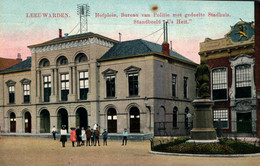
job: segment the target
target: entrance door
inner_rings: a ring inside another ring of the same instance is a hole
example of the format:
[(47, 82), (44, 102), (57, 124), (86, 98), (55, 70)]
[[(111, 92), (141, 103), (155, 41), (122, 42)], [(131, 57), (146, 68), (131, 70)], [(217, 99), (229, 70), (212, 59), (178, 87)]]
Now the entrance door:
[(110, 108), (107, 113), (107, 121), (108, 125), (107, 123), (108, 129), (108, 133), (117, 133), (117, 113), (115, 109), (114, 108)]
[(49, 110), (42, 110), (40, 114), (40, 133), (50, 133), (50, 115), (48, 111)]
[(10, 132), (16, 132), (16, 117), (15, 113), (12, 112), (10, 115)]
[(25, 115), (25, 133), (31, 133), (31, 116), (29, 112), (26, 112)]
[(240, 133), (251, 133), (252, 131), (252, 123), (251, 114), (250, 112), (248, 113), (237, 113), (237, 132)]
[(88, 125), (88, 117), (87, 110), (84, 108), (78, 108), (76, 114), (76, 126), (80, 126), (80, 128), (84, 127), (84, 129), (87, 129)]
[(62, 110), (61, 108), (58, 112), (58, 119), (57, 123), (58, 121), (57, 126), (58, 132), (64, 124), (66, 127), (65, 127), (68, 132), (68, 115), (67, 110), (62, 108)]
[(130, 110), (130, 132), (133, 133), (140, 133), (140, 113), (138, 108), (136, 107), (132, 107)]

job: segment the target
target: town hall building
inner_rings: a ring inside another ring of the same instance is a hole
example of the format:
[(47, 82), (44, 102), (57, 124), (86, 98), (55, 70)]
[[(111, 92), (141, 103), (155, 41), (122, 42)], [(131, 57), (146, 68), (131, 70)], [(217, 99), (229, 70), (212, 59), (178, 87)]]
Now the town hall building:
[(81, 34), (56, 38), (46, 42), (29, 46), (31, 57), (9, 68), (0, 71), (0, 129), (7, 133), (30, 133), (34, 134), (45, 133), (50, 133), (52, 126), (56, 126), (59, 130), (64, 124), (70, 133), (70, 127), (80, 126), (85, 128), (98, 124), (101, 130), (107, 129), (110, 134), (121, 134), (126, 127), (130, 134), (159, 135), (187, 135), (188, 125), (191, 121), (187, 115), (194, 111), (191, 102), (195, 97), (195, 80), (194, 75), (197, 64), (174, 51), (169, 49), (169, 45), (166, 41), (161, 45), (140, 39), (120, 42), (101, 35), (89, 32)]

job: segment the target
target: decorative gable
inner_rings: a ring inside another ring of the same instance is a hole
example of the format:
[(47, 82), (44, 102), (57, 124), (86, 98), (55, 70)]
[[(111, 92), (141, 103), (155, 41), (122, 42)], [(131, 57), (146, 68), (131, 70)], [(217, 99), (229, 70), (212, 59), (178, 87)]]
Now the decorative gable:
[(13, 86), (17, 83), (16, 82), (12, 80), (8, 80), (6, 83), (7, 86)]
[(30, 84), (31, 82), (31, 80), (25, 78), (20, 81), (22, 84)]
[(104, 77), (111, 76), (115, 76), (116, 75), (118, 71), (114, 70), (109, 68), (109, 69), (106, 70), (102, 72), (102, 73)]
[(142, 68), (134, 67), (136, 66), (131, 66), (127, 68), (123, 71), (127, 74), (134, 73), (139, 73), (141, 69)]

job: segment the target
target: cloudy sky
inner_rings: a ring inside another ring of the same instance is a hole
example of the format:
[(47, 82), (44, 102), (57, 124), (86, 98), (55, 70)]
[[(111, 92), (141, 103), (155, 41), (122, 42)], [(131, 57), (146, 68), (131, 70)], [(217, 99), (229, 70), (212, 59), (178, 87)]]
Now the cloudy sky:
[[(199, 1), (184, 1), (162, 0), (158, 1), (144, 0), (89, 0), (84, 2), (80, 0), (0, 0), (0, 57), (12, 58), (16, 58), (18, 52), (22, 54), (23, 59), (30, 55), (30, 51), (26, 46), (39, 43), (58, 37), (58, 29), (62, 29), (64, 33), (77, 34), (79, 30), (79, 26), (75, 26), (79, 23), (79, 17), (77, 14), (77, 4), (87, 3), (90, 7), (90, 15), (88, 18), (88, 30), (117, 40), (119, 39), (118, 33), (122, 33), (122, 41), (142, 38), (142, 39), (161, 44), (163, 40), (162, 20), (170, 19), (171, 21), (168, 27), (169, 35), (169, 41), (172, 41), (174, 50), (192, 60), (199, 63), (199, 43), (204, 41), (206, 37), (214, 39), (221, 38), (230, 31), (230, 26), (236, 23), (241, 19), (248, 22), (254, 21), (254, 2), (244, 2)], [(134, 21), (161, 21), (161, 24), (135, 24)], [(152, 9), (155, 5), (157, 9), (156, 14), (163, 16), (169, 15), (169, 17), (154, 17), (154, 11)], [(229, 17), (209, 17), (209, 13), (225, 15)], [(125, 15), (130, 14), (138, 15), (138, 17), (121, 17), (122, 13)], [(101, 15), (103, 14), (116, 16), (118, 17), (96, 17), (97, 14)], [(180, 20), (188, 24), (177, 24), (177, 20)], [(150, 15), (150, 17), (143, 17), (141, 14)], [(43, 13), (49, 15), (44, 18)], [(63, 13), (64, 17), (61, 17)]]

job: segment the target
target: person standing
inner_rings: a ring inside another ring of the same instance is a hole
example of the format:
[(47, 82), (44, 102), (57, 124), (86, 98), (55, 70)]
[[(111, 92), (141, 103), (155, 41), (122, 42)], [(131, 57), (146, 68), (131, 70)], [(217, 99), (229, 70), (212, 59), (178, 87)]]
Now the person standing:
[(106, 145), (107, 147), (107, 143), (108, 133), (105, 128), (103, 134), (102, 132), (103, 140), (103, 146)]
[(95, 145), (94, 145), (95, 147), (97, 142), (98, 142), (98, 146), (100, 146), (99, 140), (100, 132), (98, 128), (96, 128), (95, 133)]
[(81, 130), (81, 134), (82, 144), (80, 145), (84, 145), (84, 144), (86, 140), (86, 130), (85, 132), (84, 128), (83, 126)]
[(66, 127), (67, 126), (63, 125), (61, 130), (60, 131), (61, 135), (60, 140), (62, 143), (62, 147), (65, 147), (65, 142), (67, 142), (67, 132)]
[(53, 139), (56, 140), (56, 135), (57, 131), (55, 125), (54, 125), (52, 129)]
[(95, 145), (94, 144), (95, 134), (95, 132), (92, 128), (91, 131), (91, 146)]
[(90, 126), (88, 126), (88, 129), (86, 131), (86, 135), (87, 139), (86, 146), (90, 146), (91, 133)]
[(75, 127), (71, 127), (70, 130), (71, 128), (71, 134), (70, 139), (72, 143), (73, 148), (75, 145), (74, 145), (76, 141), (76, 134)]
[(123, 133), (123, 137), (122, 146), (125, 145), (127, 145), (127, 141), (128, 133), (126, 128), (125, 128)]
[(80, 146), (81, 138), (81, 130), (79, 126), (77, 126), (76, 132), (77, 146), (78, 148)]

